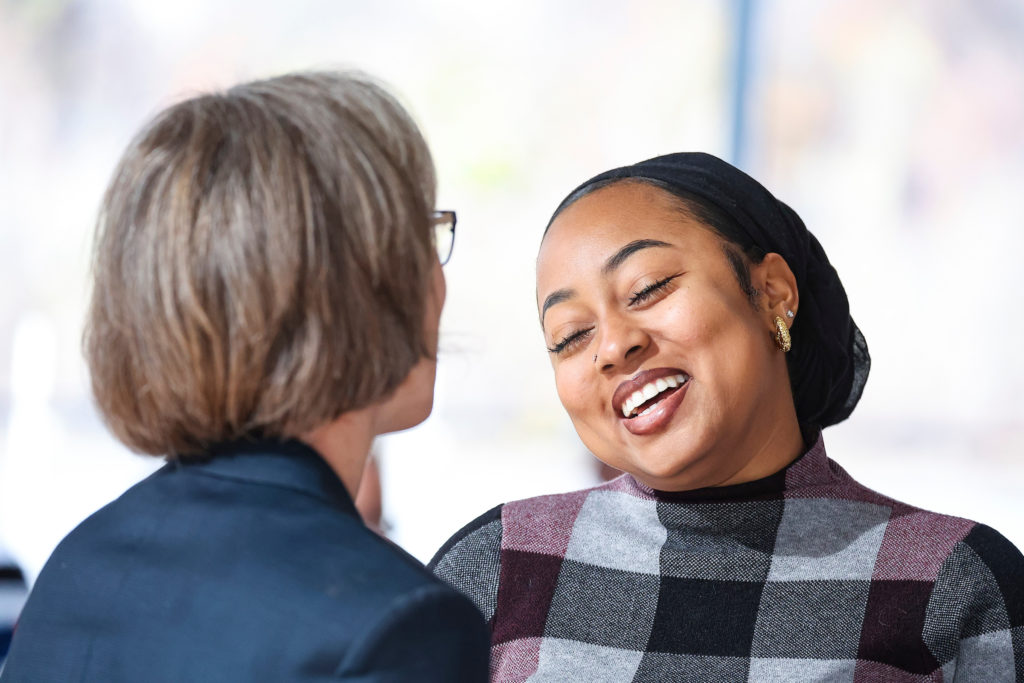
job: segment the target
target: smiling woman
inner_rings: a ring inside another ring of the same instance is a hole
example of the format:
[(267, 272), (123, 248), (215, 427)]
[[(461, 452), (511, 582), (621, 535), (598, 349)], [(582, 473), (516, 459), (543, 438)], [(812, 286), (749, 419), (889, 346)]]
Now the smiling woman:
[(559, 396), (583, 442), (598, 458), (627, 474), (594, 489), (509, 503), (487, 512), (453, 537), (433, 560), (434, 571), (473, 598), (491, 622), (493, 680), (828, 680), (1024, 680), (1024, 587), (1024, 557), (996, 531), (974, 522), (918, 510), (857, 485), (825, 452), (821, 430), (848, 417), (861, 396), (870, 365), (866, 342), (850, 315), (845, 290), (820, 245), (795, 213), (750, 177), (708, 154), (675, 154), (607, 172), (584, 183), (560, 205), (547, 229), (537, 261), (538, 310)]
[[(772, 342), (773, 316), (798, 309), (795, 280), (784, 260), (776, 254), (752, 266), (750, 275), (757, 292), (753, 301), (741, 288), (725, 252), (723, 238), (699, 222), (678, 198), (644, 182), (624, 181), (594, 191), (559, 213), (547, 235), (538, 258), (538, 291), (574, 291), (542, 317), (559, 395), (584, 443), (604, 462), (631, 473), (656, 490), (683, 490), (756, 479), (778, 470), (800, 452), (802, 441), (789, 384), (785, 359)], [(664, 378), (679, 378), (674, 388)], [(643, 239), (631, 240), (640, 229)]]

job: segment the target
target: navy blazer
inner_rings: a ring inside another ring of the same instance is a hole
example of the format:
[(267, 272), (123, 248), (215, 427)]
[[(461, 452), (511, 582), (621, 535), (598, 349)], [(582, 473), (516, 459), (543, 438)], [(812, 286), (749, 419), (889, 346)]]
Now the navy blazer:
[(474, 682), (487, 680), (489, 636), (481, 614), (471, 602), (428, 573), (420, 563), (364, 526), (339, 478), (314, 451), (297, 441), (227, 447), (205, 462), (169, 464), (84, 521), (62, 541), (43, 569), (21, 616), (1, 680), (7, 682), (188, 683), (246, 681), (359, 681)]

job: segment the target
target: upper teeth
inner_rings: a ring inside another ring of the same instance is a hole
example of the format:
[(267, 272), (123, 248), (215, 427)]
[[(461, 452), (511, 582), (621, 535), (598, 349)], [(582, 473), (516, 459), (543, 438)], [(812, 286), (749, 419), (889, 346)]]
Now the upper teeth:
[[(671, 388), (675, 388), (686, 382), (688, 376), (681, 374), (660, 378), (643, 386), (641, 389), (636, 391), (626, 399), (621, 408), (624, 417), (630, 417), (634, 410), (643, 403), (653, 398), (657, 395)], [(645, 412), (651, 410), (653, 406), (644, 411)]]

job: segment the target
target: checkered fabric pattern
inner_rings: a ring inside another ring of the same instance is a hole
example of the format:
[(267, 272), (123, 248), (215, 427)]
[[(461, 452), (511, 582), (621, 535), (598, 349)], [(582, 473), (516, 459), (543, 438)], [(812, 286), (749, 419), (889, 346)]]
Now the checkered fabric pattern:
[(471, 597), (491, 622), (493, 681), (690, 681), (734, 683), (740, 681), (918, 682), (930, 681), (1024, 682), (1024, 556), (999, 533), (983, 525), (910, 507), (864, 488), (827, 457), (820, 439), (790, 467), (765, 479), (735, 486), (676, 493), (654, 492), (627, 475), (593, 489), (514, 502), (492, 509), (456, 534), (430, 563), (435, 573)]

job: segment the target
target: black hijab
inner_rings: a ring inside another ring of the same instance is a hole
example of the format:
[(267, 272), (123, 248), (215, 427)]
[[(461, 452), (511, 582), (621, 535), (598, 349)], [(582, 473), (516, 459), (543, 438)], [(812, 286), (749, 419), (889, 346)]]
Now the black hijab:
[(747, 253), (753, 246), (767, 253), (780, 253), (794, 273), (799, 291), (799, 312), (791, 327), (792, 347), (787, 359), (798, 419), (802, 425), (820, 428), (841, 422), (849, 416), (859, 400), (870, 370), (870, 357), (865, 339), (850, 315), (848, 299), (842, 284), (819, 242), (807, 229), (798, 215), (754, 179), (721, 159), (702, 153), (674, 153), (601, 173), (578, 187), (558, 206), (555, 216), (594, 186), (630, 178), (653, 180), (679, 191), (682, 195), (707, 204), (727, 220), (716, 221), (715, 229)]

